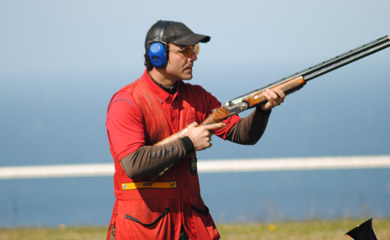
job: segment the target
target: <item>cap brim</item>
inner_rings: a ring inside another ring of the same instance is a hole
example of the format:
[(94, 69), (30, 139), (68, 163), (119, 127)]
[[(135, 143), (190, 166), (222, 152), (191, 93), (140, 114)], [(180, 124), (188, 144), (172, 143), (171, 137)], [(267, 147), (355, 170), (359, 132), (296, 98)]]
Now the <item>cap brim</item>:
[(173, 41), (172, 42), (172, 43), (180, 45), (187, 46), (193, 45), (199, 42), (206, 43), (209, 41), (210, 41), (210, 36), (193, 33), (192, 34), (185, 36), (181, 38), (177, 39)]

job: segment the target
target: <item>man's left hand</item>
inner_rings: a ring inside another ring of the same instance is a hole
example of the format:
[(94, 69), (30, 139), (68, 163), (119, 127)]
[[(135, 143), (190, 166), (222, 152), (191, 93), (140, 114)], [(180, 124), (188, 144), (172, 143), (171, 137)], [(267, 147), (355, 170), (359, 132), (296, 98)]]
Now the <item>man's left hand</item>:
[(276, 87), (272, 89), (266, 89), (263, 93), (267, 100), (268, 100), (265, 104), (261, 105), (261, 108), (266, 111), (267, 110), (269, 110), (279, 105), (284, 102), (285, 94), (282, 90)]

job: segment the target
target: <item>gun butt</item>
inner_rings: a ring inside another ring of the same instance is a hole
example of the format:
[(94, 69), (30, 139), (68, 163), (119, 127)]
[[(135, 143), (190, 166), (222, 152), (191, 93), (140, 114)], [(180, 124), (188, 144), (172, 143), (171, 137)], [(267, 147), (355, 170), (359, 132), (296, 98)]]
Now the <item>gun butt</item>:
[(370, 219), (358, 226), (346, 233), (346, 235), (348, 235), (354, 239), (357, 240), (377, 240), (377, 239), (372, 226), (372, 218)]

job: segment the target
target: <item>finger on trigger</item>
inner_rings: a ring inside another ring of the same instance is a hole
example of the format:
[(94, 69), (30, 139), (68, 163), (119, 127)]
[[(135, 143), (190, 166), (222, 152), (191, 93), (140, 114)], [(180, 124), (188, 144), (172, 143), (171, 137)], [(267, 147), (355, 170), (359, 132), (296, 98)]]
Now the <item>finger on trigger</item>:
[(220, 128), (225, 126), (226, 124), (222, 122), (218, 122), (220, 123), (216, 123), (205, 125), (205, 128), (208, 130), (212, 130)]

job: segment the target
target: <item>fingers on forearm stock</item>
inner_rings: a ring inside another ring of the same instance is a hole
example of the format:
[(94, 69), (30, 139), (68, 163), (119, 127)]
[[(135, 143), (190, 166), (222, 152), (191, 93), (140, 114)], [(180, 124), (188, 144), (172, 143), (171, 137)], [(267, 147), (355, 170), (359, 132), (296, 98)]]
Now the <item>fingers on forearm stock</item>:
[(280, 98), (284, 99), (286, 95), (285, 95), (284, 91), (283, 91), (279, 88), (275, 88), (275, 90), (279, 96)]
[(284, 103), (285, 94), (282, 90), (276, 87), (272, 89), (266, 89), (268, 90), (264, 91), (264, 96), (266, 97), (267, 101), (266, 103), (262, 105), (262, 109), (264, 110), (268, 110), (274, 107), (280, 105), (283, 101)]

